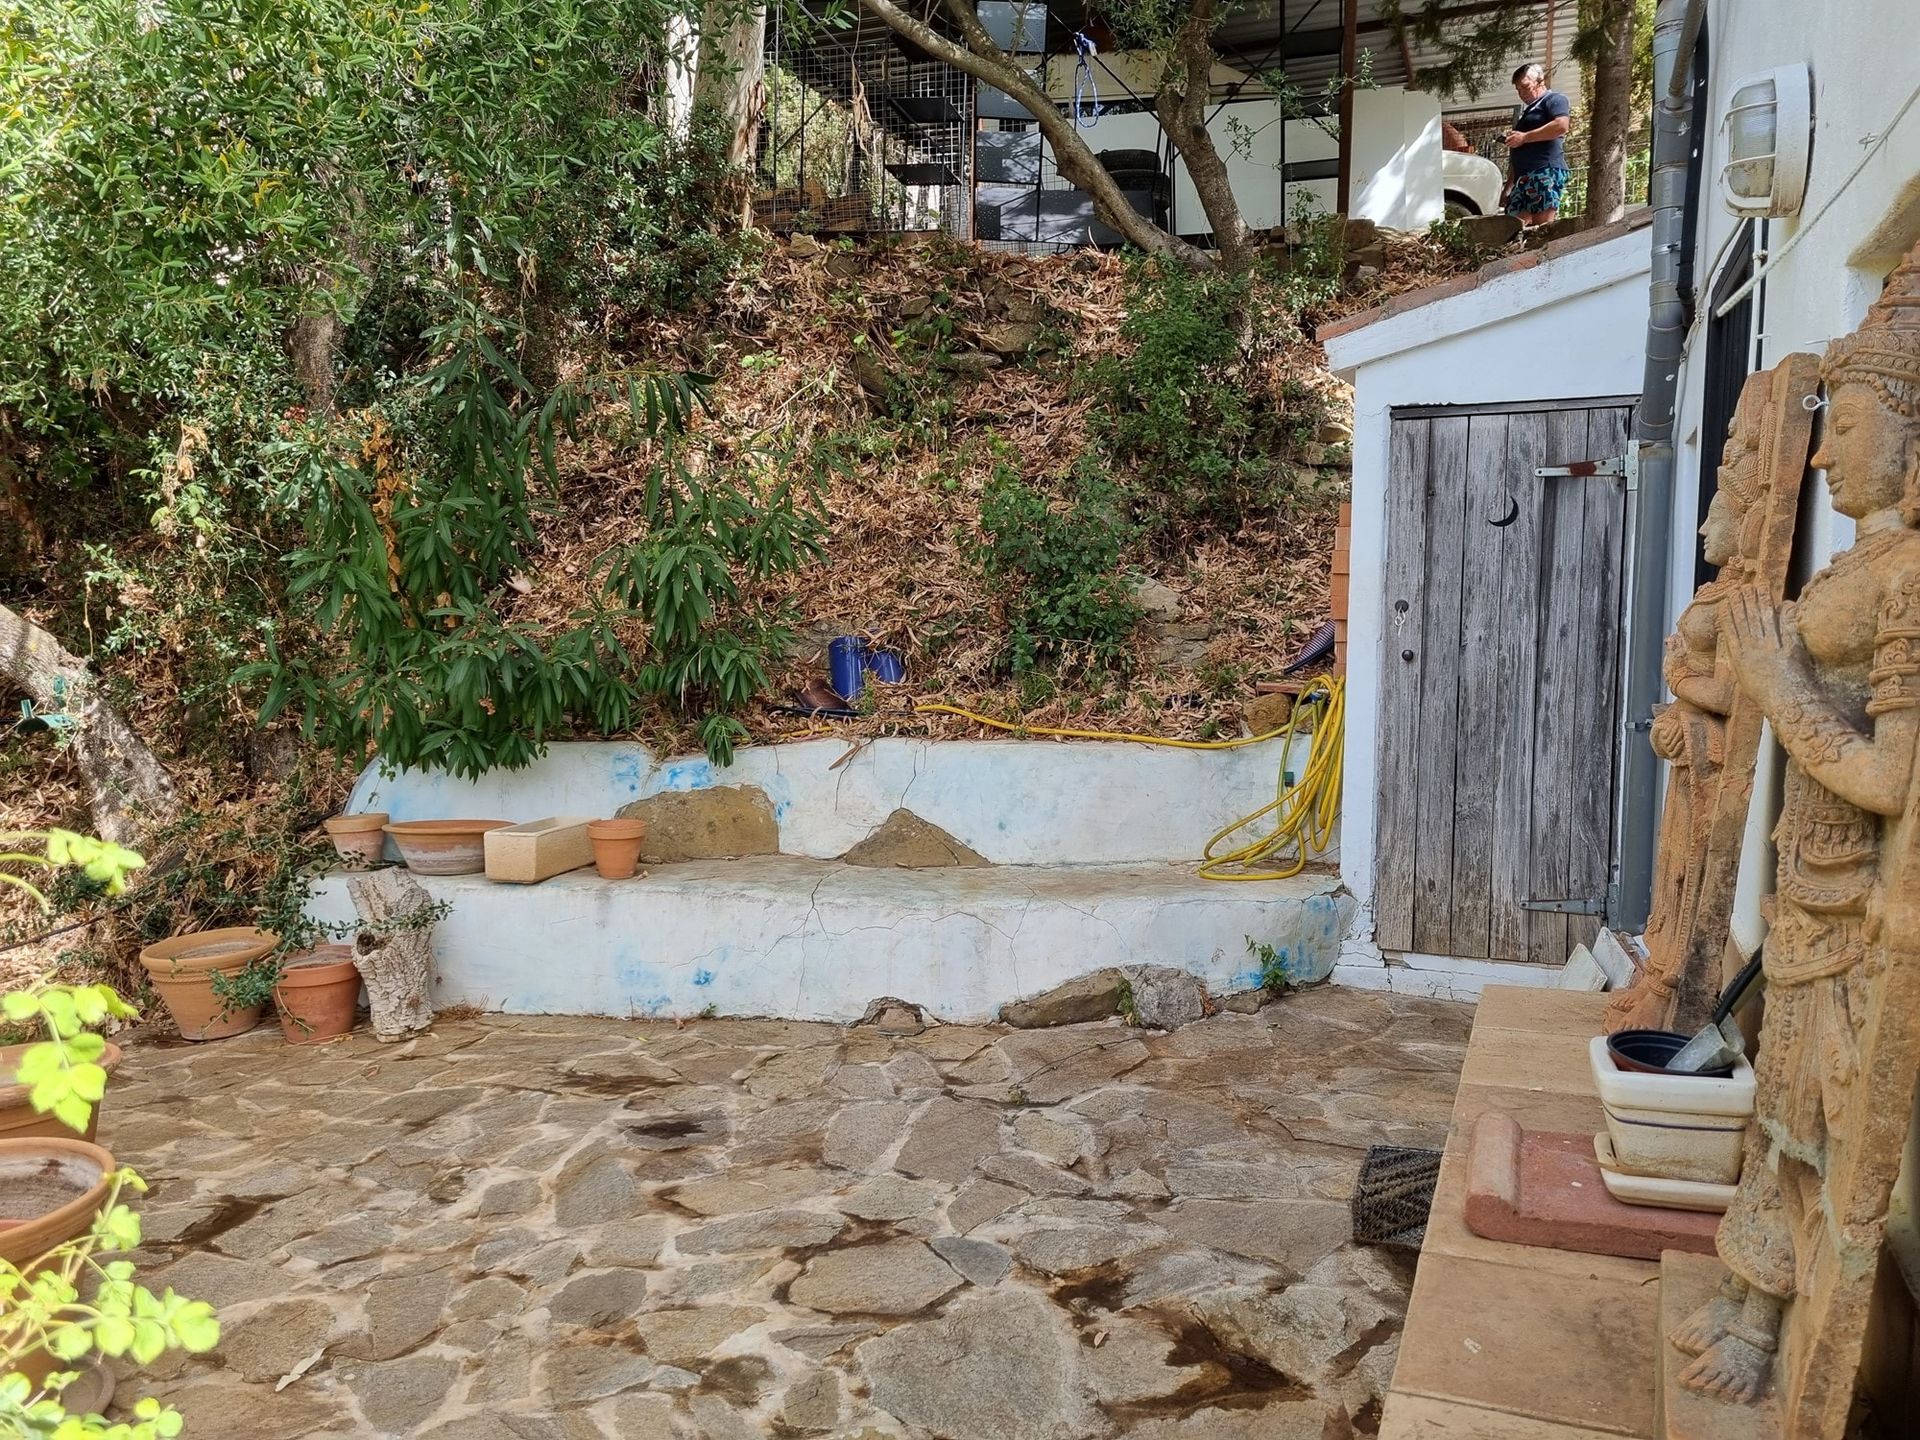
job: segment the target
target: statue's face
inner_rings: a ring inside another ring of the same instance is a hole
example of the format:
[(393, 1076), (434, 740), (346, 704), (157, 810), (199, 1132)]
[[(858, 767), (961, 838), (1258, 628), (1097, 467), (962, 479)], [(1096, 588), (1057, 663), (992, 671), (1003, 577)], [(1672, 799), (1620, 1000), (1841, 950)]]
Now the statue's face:
[(1913, 423), (1883, 403), (1870, 384), (1843, 381), (1832, 393), (1822, 443), (1810, 463), (1826, 470), (1834, 509), (1856, 519), (1899, 506), (1904, 493), (1910, 454), (1915, 439)]
[(1717, 567), (1726, 565), (1737, 554), (1741, 523), (1740, 513), (1724, 488), (1717, 491), (1710, 503), (1706, 519), (1700, 528), (1704, 557), (1708, 563)]

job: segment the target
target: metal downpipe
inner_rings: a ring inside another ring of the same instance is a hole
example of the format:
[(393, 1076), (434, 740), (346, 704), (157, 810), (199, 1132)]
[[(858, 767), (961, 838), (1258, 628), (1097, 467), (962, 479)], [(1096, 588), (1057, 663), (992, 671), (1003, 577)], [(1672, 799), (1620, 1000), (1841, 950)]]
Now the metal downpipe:
[(1621, 775), (1620, 865), (1607, 910), (1610, 925), (1635, 932), (1643, 930), (1649, 914), (1658, 819), (1660, 764), (1646, 739), (1654, 705), (1665, 695), (1662, 672), (1670, 566), (1675, 461), (1674, 438), (1678, 376), (1688, 328), (1687, 304), (1680, 287), (1680, 256), (1686, 228), (1685, 193), (1692, 144), (1691, 69), (1706, 0), (1659, 0), (1652, 47), (1654, 107), (1649, 201), (1652, 209), (1650, 301), (1642, 393), (1636, 416), (1638, 491), (1634, 522), (1630, 622), (1623, 689), (1624, 739)]

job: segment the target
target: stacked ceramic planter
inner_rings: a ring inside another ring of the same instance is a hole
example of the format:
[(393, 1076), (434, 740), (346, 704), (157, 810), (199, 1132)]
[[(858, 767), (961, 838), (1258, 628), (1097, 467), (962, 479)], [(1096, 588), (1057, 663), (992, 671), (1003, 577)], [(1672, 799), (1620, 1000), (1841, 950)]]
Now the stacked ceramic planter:
[(1687, 1209), (1725, 1210), (1740, 1176), (1747, 1130), (1754, 1110), (1754, 1072), (1744, 1057), (1724, 1077), (1626, 1069), (1616, 1065), (1604, 1035), (1590, 1041), (1590, 1063), (1606, 1120), (1607, 1131), (1596, 1137), (1596, 1154), (1610, 1193), (1627, 1202)]

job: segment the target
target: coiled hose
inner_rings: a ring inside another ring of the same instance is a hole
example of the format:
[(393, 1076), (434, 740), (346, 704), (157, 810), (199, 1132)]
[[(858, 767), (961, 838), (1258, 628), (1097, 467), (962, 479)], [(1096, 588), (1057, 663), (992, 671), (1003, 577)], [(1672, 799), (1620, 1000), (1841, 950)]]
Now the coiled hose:
[[(1204, 847), (1199, 875), (1216, 881), (1250, 881), (1288, 878), (1300, 874), (1312, 858), (1327, 851), (1338, 819), (1342, 781), (1345, 684), (1343, 677), (1317, 677), (1298, 695), (1286, 725), (1260, 735), (1221, 741), (1194, 741), (1136, 733), (1033, 726), (1001, 721), (947, 703), (917, 703), (915, 712), (953, 715), (999, 731), (1080, 739), (1130, 742), (1193, 750), (1230, 750), (1278, 739), (1284, 742), (1274, 801), (1219, 830)], [(1308, 760), (1296, 781), (1286, 767), (1302, 712), (1317, 710)], [(1232, 837), (1272, 817), (1273, 831), (1230, 849), (1221, 848)]]

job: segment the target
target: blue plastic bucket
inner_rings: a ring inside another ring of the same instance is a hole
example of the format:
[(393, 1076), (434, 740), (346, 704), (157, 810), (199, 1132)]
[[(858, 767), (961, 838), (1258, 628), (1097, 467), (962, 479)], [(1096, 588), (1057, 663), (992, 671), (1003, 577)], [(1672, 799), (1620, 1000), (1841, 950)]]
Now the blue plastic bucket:
[(866, 656), (866, 642), (862, 636), (840, 636), (828, 644), (829, 681), (834, 691), (844, 700), (851, 702), (863, 689), (863, 673)]
[(867, 653), (867, 668), (877, 680), (886, 683), (899, 683), (905, 679), (905, 669), (903, 659), (894, 651), (875, 648)]

